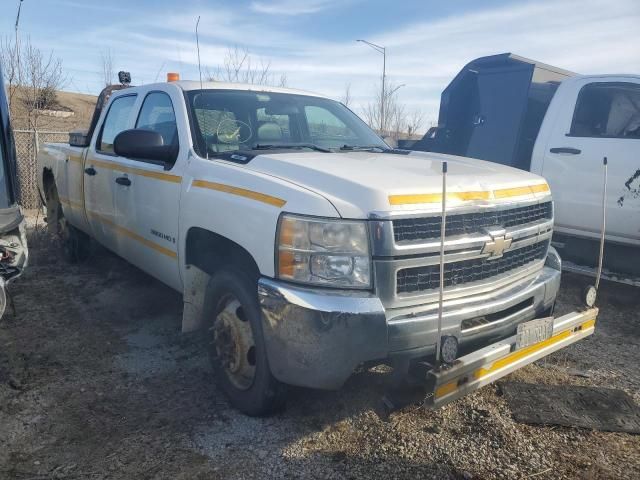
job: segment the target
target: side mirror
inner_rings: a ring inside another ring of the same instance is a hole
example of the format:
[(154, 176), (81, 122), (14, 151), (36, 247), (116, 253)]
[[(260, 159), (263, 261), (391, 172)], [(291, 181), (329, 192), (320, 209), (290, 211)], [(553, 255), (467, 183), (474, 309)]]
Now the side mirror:
[(165, 166), (173, 164), (177, 158), (178, 150), (177, 146), (169, 145), (165, 145), (162, 136), (156, 131), (145, 129), (129, 129), (121, 132), (114, 138), (114, 151), (117, 155), (129, 158), (148, 160), (163, 163)]

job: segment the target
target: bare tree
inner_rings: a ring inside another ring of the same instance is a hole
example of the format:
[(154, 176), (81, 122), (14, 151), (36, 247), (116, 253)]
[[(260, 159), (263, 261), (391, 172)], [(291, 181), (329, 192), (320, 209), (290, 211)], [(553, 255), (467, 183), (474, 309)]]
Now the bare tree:
[(345, 106), (349, 107), (350, 103), (352, 102), (351, 91), (351, 83), (346, 83), (344, 93), (341, 101)]
[(411, 111), (407, 117), (406, 124), (407, 133), (410, 138), (417, 133), (422, 127), (424, 122), (424, 112), (416, 108)]
[(115, 71), (114, 64), (114, 59), (110, 49), (106, 49), (108, 50), (101, 52), (102, 78), (106, 87), (112, 85)]
[(407, 125), (406, 117), (407, 119), (406, 109), (406, 105), (396, 102), (391, 105), (392, 109), (387, 111), (385, 106), (385, 116), (389, 116), (387, 124), (388, 124), (388, 135), (396, 141), (406, 129)]
[(22, 70), (21, 84), (24, 89), (23, 99), (30, 125), (33, 130), (37, 129), (41, 110), (49, 108), (55, 104), (57, 91), (64, 87), (67, 81), (63, 72), (61, 59), (54, 56), (52, 51), (47, 55), (31, 44), (30, 39), (23, 43), (21, 56)]
[(21, 80), (21, 71), (20, 50), (18, 44), (10, 37), (8, 36), (0, 41), (0, 62), (1, 62), (7, 90), (7, 98), (10, 110), (12, 106), (14, 98)]
[(41, 114), (41, 110), (52, 107), (56, 102), (56, 92), (66, 84), (66, 79), (62, 67), (62, 61), (51, 52), (47, 55), (32, 44), (29, 37), (21, 41), (19, 46), (10, 39), (6, 39), (0, 43), (0, 49), (10, 105), (14, 114), (18, 112), (16, 108), (17, 101), (21, 102), (26, 112), (26, 120), (30, 127), (35, 130), (38, 126), (38, 120)]
[(381, 107), (382, 95), (379, 88), (375, 87), (375, 94), (374, 99), (363, 107), (363, 114), (365, 121), (383, 137), (390, 137), (395, 140), (405, 136), (410, 137), (414, 135), (422, 128), (424, 121), (424, 113), (418, 109), (409, 110), (406, 105), (400, 102), (397, 96), (398, 87), (391, 83), (389, 83), (386, 89), (384, 103), (384, 115), (385, 117), (381, 123), (380, 115), (383, 110)]
[[(376, 129), (381, 136), (387, 136), (393, 131), (397, 131), (402, 128), (402, 123), (404, 122), (405, 108), (398, 103), (397, 93), (398, 87), (391, 83), (388, 83), (385, 89), (385, 99), (382, 98), (382, 93), (378, 87), (374, 87), (376, 92), (373, 100), (363, 107), (363, 113), (365, 120), (372, 128)], [(384, 119), (379, 118), (384, 110)], [(384, 109), (381, 108), (381, 102), (384, 102)]]
[(207, 77), (208, 81), (219, 81), (254, 84), (259, 85), (266, 85), (287, 86), (287, 78), (286, 74), (281, 74), (277, 80), (271, 70), (271, 62), (260, 58), (256, 60), (252, 56), (248, 49), (236, 46), (228, 49), (224, 58), (222, 66), (218, 66), (212, 71), (207, 70)]

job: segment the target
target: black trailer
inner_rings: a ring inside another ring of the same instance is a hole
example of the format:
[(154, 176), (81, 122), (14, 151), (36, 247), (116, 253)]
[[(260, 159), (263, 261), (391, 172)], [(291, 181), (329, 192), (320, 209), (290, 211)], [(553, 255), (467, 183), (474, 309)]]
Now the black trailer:
[(481, 159), (529, 170), (532, 152), (543, 118), (560, 82), (576, 74), (564, 70), (509, 53), (505, 53), (475, 59), (466, 65), (456, 76), (442, 93), (439, 114), (438, 127), (429, 130), (423, 138), (412, 145), (411, 150), (439, 152)]

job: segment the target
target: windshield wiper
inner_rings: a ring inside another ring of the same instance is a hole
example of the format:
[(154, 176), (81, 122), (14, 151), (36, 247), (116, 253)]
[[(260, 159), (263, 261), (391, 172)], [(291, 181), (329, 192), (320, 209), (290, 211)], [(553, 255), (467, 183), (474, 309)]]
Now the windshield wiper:
[(321, 152), (327, 153), (331, 153), (331, 150), (324, 148), (314, 144), (308, 143), (292, 143), (290, 144), (256, 144), (252, 149), (259, 150), (267, 150), (290, 149), (295, 149), (306, 148)]
[(381, 146), (375, 145), (365, 146), (367, 145), (346, 145), (346, 144), (341, 147), (340, 146), (340, 150), (347, 151), (370, 151), (376, 149), (382, 151), (388, 150), (387, 149)]

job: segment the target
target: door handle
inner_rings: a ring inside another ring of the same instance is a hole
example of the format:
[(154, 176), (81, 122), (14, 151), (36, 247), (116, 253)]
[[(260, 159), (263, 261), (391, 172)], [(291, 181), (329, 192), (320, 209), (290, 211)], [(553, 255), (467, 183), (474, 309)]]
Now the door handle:
[(96, 175), (97, 171), (92, 167), (87, 167), (89, 168), (85, 168), (84, 173), (90, 176), (92, 176)]
[(115, 181), (117, 184), (125, 186), (130, 186), (131, 184), (131, 180), (127, 177), (117, 177)]
[(570, 147), (555, 147), (550, 149), (551, 154), (552, 153), (559, 153), (572, 154), (576, 155), (581, 153), (581, 150), (579, 149), (574, 148)]

